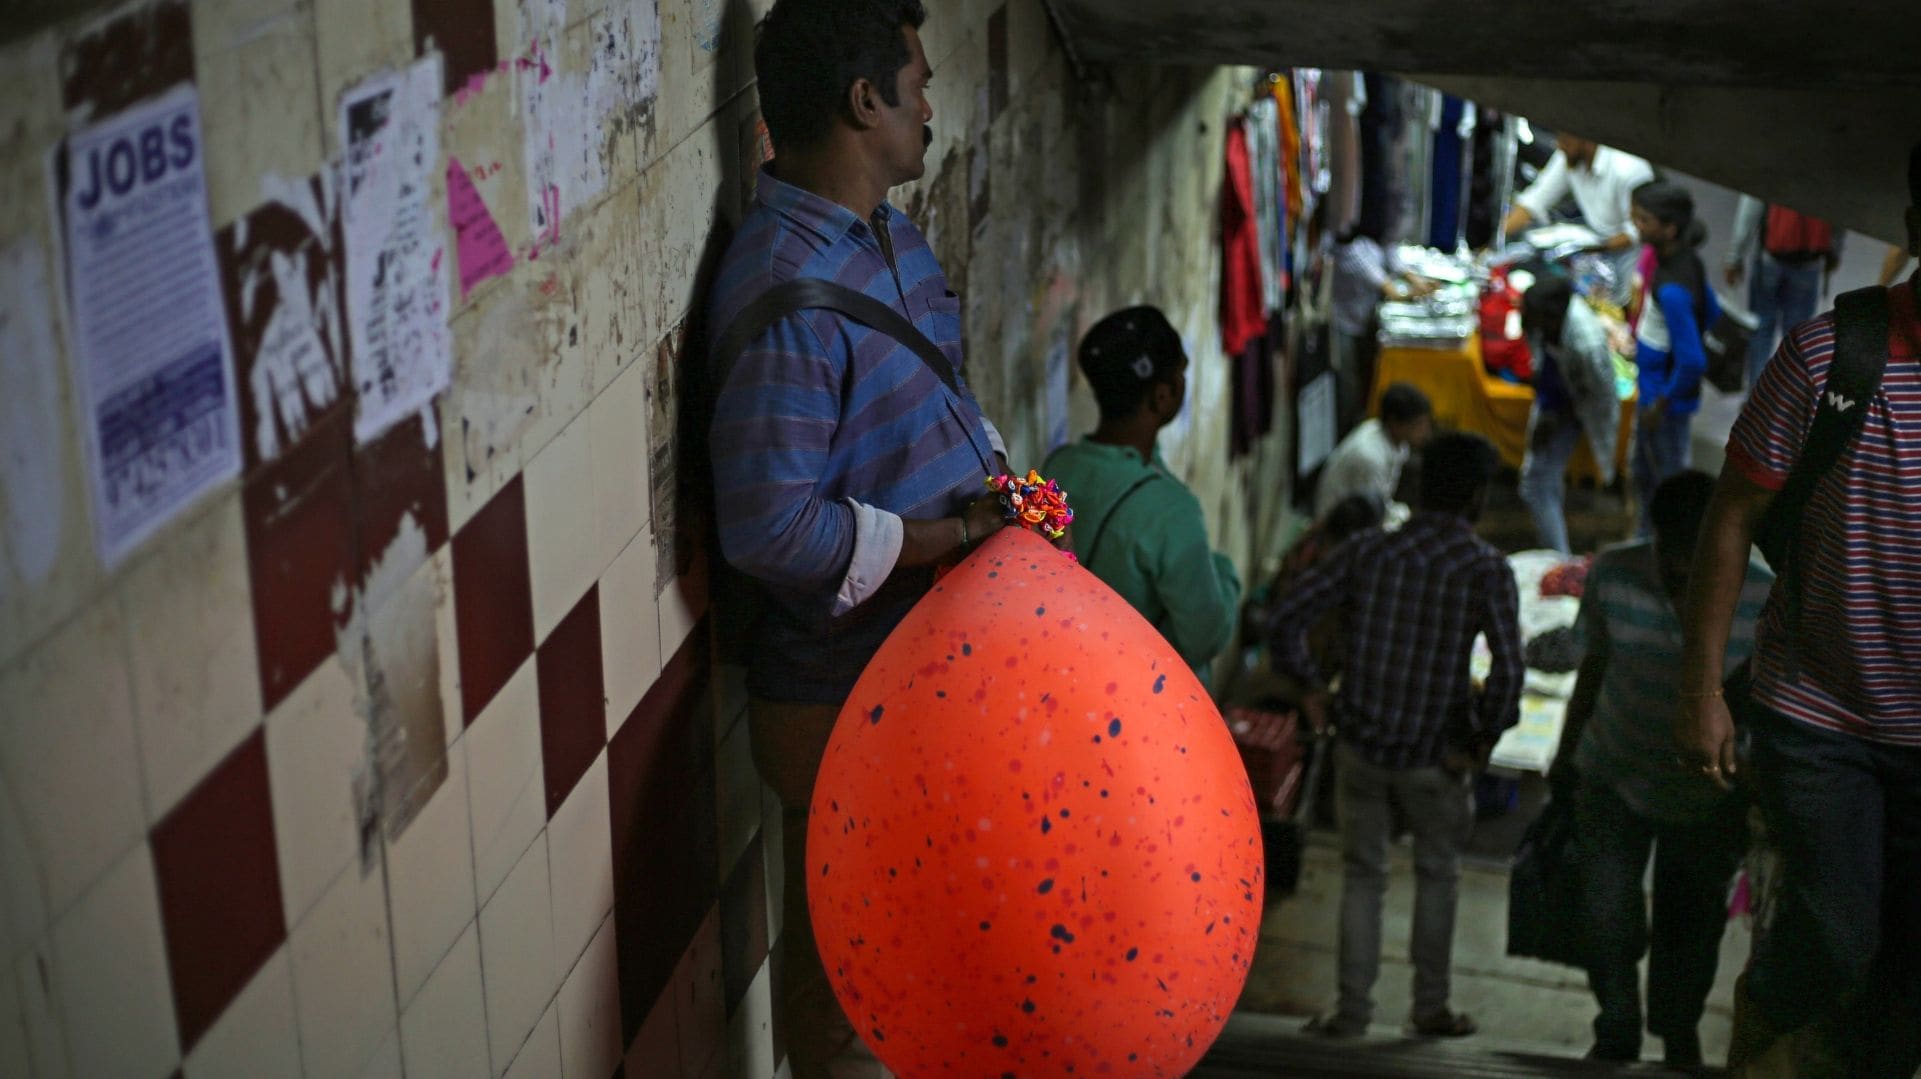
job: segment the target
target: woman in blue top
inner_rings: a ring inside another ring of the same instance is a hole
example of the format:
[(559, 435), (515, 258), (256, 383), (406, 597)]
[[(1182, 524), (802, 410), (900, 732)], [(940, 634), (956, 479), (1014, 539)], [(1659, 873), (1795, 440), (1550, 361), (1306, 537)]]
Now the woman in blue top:
[(1719, 308), (1697, 250), (1706, 239), (1707, 228), (1695, 218), (1692, 194), (1675, 183), (1656, 180), (1634, 190), (1631, 201), (1631, 219), (1640, 236), (1657, 254), (1657, 265), (1644, 286), (1636, 335), (1639, 406), (1632, 465), (1634, 483), (1640, 506), (1637, 534), (1645, 539), (1649, 531), (1649, 500), (1654, 489), (1664, 480), (1688, 467), (1691, 459), (1691, 421), (1700, 404), (1700, 389), (1706, 365), (1701, 331), (1718, 317)]

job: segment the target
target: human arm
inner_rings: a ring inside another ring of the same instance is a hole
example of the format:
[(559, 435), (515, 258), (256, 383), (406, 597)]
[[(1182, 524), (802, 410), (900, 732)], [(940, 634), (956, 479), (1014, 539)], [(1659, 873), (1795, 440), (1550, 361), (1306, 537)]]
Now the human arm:
[(1312, 689), (1314, 695), (1325, 695), (1320, 670), (1309, 649), (1308, 638), (1313, 626), (1341, 600), (1347, 589), (1350, 569), (1361, 541), (1358, 537), (1340, 544), (1296, 579), (1275, 605), (1270, 619), (1269, 642), (1272, 664), (1277, 671)]
[(1503, 558), (1491, 557), (1482, 585), (1477, 591), (1481, 629), (1486, 636), (1492, 656), (1490, 670), (1473, 710), (1473, 747), (1482, 759), (1504, 731), (1519, 722), (1519, 704), (1525, 681), (1525, 659), (1518, 618), (1518, 592), (1511, 569)]
[(1722, 694), (1724, 654), (1747, 573), (1749, 553), (1758, 525), (1778, 492), (1758, 482), (1732, 460), (1723, 469), (1711, 499), (1696, 548), (1683, 615), (1684, 640), (1679, 703), (1673, 734), (1680, 754), (1689, 761), (1718, 767), (1707, 774), (1726, 789), (1737, 768), (1732, 718)]
[(1724, 278), (1731, 287), (1738, 287), (1744, 279), (1747, 267), (1755, 258), (1759, 244), (1760, 225), (1765, 211), (1765, 205), (1761, 200), (1749, 195), (1742, 195), (1737, 205), (1724, 264)]
[(1900, 279), (1910, 257), (1908, 251), (1899, 245), (1891, 245), (1884, 257), (1879, 277), (1879, 284), (1883, 287), (1891, 287)]
[[(1669, 380), (1651, 406), (1663, 409), (1669, 401), (1695, 393), (1706, 370), (1706, 358), (1702, 342), (1702, 328), (1696, 317), (1693, 298), (1684, 287), (1677, 284), (1665, 284), (1656, 292), (1655, 299), (1667, 321), (1670, 335), (1673, 365)], [(1710, 289), (1709, 314), (1711, 319), (1716, 306)]]
[(1553, 207), (1561, 202), (1569, 193), (1568, 164), (1565, 154), (1557, 150), (1531, 185), (1517, 197), (1504, 222), (1504, 233), (1510, 236), (1530, 226), (1546, 224), (1550, 219)]
[[(711, 431), (717, 519), (723, 555), (746, 574), (790, 590), (822, 593), (828, 613), (842, 615), (871, 596), (899, 566), (925, 565), (960, 552), (962, 517), (913, 522), (853, 498), (829, 498), (819, 491), (831, 442), (840, 421), (841, 362), (803, 314), (779, 321), (739, 355), (716, 401)], [(977, 541), (998, 526), (998, 515), (969, 507), (969, 541)]]
[(1575, 627), (1575, 633), (1584, 650), (1572, 692), (1564, 713), (1563, 731), (1548, 778), (1561, 783), (1574, 774), (1574, 757), (1586, 727), (1593, 714), (1605, 676), (1610, 652), (1610, 639), (1601, 606), (1601, 593), (1605, 586), (1606, 564), (1598, 560), (1590, 572)]

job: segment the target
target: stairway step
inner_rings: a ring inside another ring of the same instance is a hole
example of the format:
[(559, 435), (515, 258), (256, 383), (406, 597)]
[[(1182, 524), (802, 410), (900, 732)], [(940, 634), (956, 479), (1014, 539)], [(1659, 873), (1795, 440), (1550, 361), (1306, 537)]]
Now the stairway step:
[(1491, 1043), (1478, 1037), (1438, 1040), (1407, 1038), (1392, 1028), (1378, 1026), (1363, 1038), (1337, 1040), (1301, 1034), (1301, 1018), (1237, 1014), (1193, 1075), (1199, 1079), (1247, 1079), (1285, 1076), (1294, 1079), (1332, 1079), (1361, 1076), (1413, 1079), (1470, 1076), (1499, 1079), (1510, 1077), (1600, 1075), (1676, 1075), (1650, 1062), (1630, 1067), (1586, 1061), (1560, 1047)]

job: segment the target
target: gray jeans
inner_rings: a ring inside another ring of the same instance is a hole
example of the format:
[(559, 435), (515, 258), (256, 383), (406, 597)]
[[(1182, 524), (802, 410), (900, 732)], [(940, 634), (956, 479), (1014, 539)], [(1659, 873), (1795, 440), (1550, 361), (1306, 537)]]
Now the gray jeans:
[(1398, 805), (1413, 832), (1416, 892), (1410, 952), (1414, 967), (1413, 1018), (1427, 1018), (1445, 1009), (1449, 1001), (1451, 953), (1457, 901), (1460, 850), (1473, 826), (1471, 779), (1433, 767), (1394, 770), (1372, 765), (1346, 744), (1340, 744), (1337, 757), (1339, 769), (1338, 806), (1345, 869), (1340, 926), (1339, 963), (1339, 1012), (1342, 1017), (1371, 1023), (1373, 1016), (1372, 990), (1379, 973), (1383, 898), (1387, 884), (1392, 805)]

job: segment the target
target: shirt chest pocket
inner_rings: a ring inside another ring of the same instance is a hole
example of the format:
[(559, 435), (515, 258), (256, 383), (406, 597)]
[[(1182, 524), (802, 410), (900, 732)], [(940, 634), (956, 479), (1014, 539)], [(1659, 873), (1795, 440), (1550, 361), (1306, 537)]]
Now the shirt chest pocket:
[(962, 306), (960, 297), (954, 293), (945, 291), (925, 299), (923, 312), (917, 312), (917, 327), (946, 355), (958, 373), (961, 366)]

